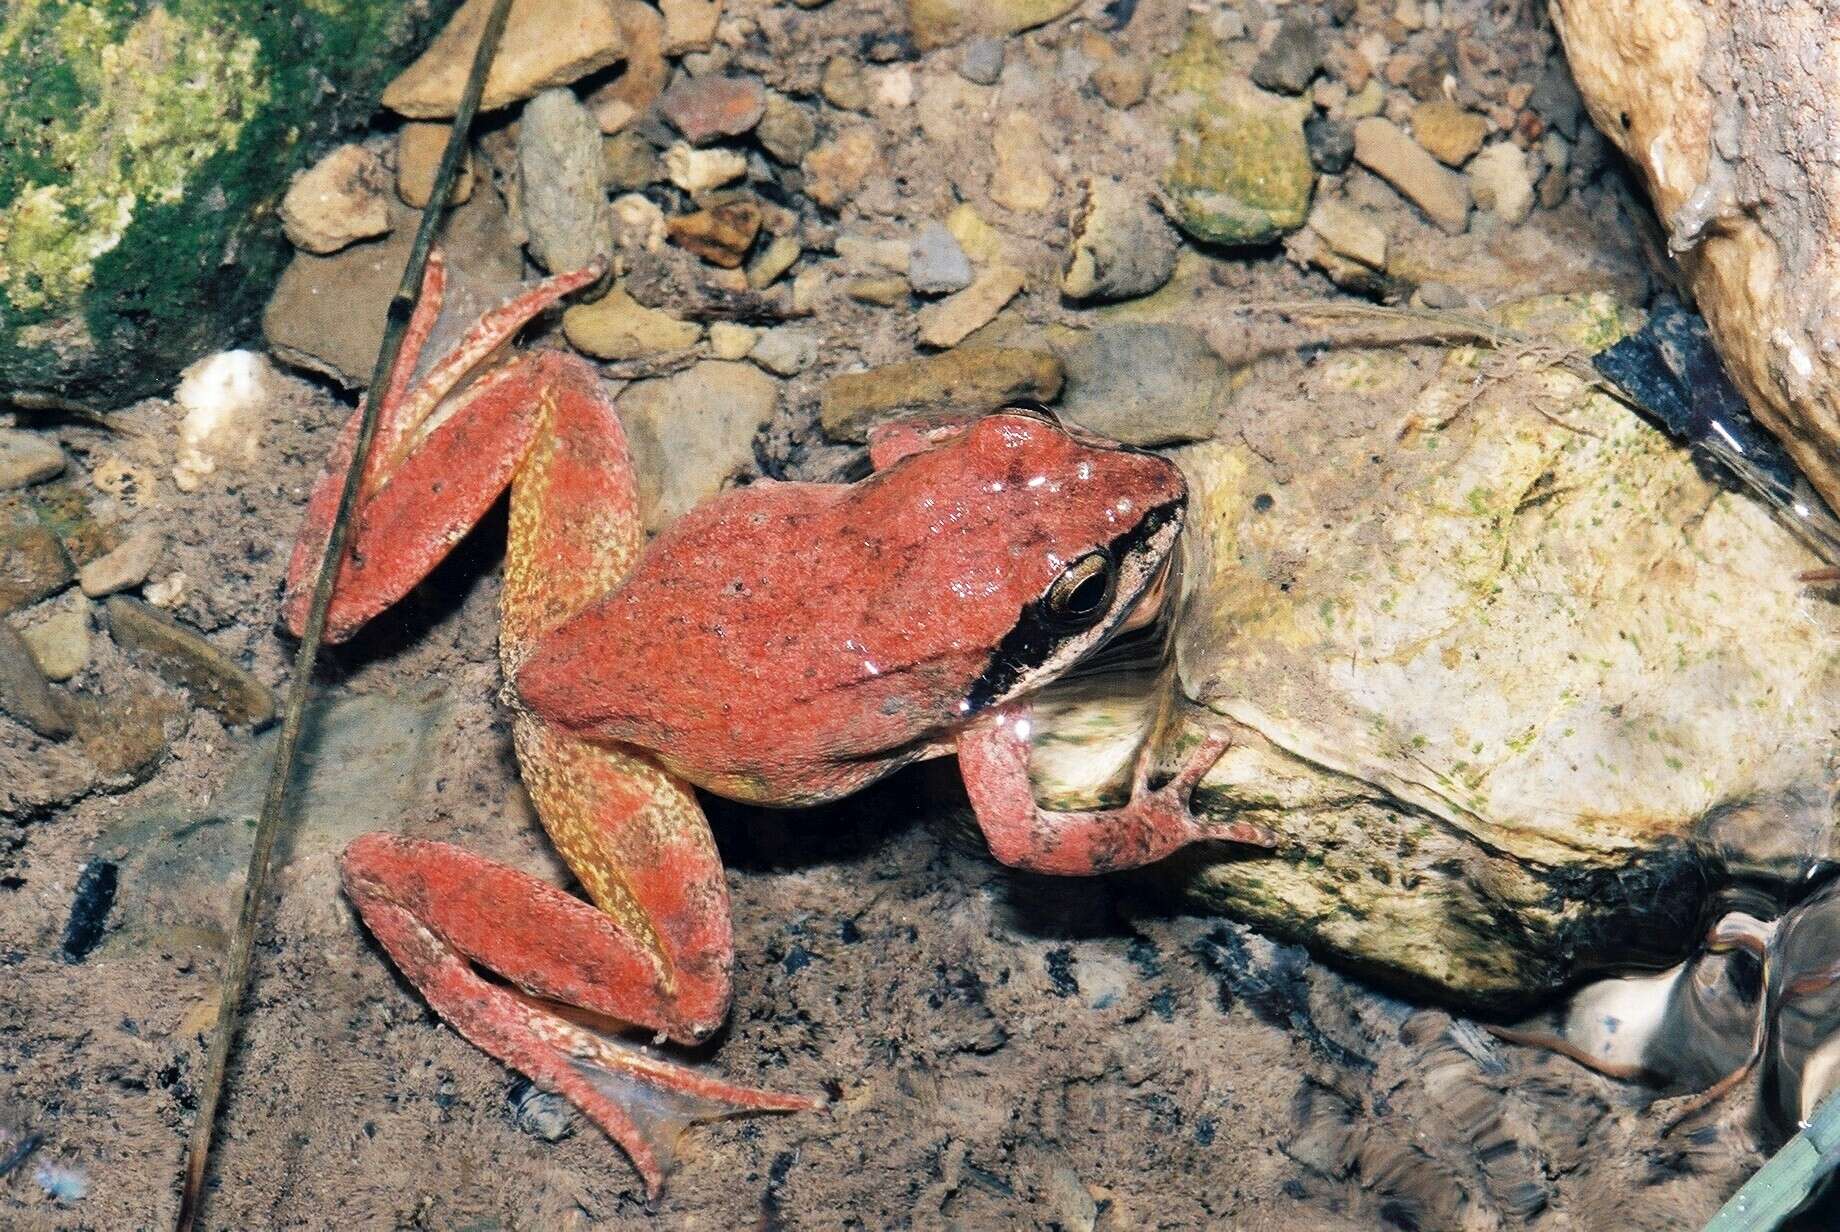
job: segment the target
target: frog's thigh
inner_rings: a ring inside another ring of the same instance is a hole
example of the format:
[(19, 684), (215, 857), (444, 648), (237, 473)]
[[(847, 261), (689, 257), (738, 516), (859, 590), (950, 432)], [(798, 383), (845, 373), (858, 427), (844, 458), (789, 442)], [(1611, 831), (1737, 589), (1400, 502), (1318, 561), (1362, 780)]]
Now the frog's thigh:
[(542, 369), (539, 431), (512, 482), (511, 509), (501, 607), (501, 656), (507, 681), (536, 640), (618, 586), (635, 564), (643, 543), (636, 482), (626, 437), (593, 369), (574, 357), (546, 351), (537, 360)]

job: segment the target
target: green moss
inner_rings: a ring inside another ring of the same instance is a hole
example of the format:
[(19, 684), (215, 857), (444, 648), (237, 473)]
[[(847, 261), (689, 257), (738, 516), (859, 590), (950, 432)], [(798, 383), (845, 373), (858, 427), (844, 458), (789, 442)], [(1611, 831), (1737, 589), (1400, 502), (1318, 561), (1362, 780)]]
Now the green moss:
[(404, 6), (317, 0), (309, 7), (258, 0), (19, 0), (0, 19), (0, 392), (30, 391), (105, 402), (120, 402), (169, 385), (178, 369), (200, 354), (248, 335), (286, 255), (272, 207), (294, 171), (354, 122), (373, 113), (377, 94), (455, 2), (439, 0), (426, 15)]

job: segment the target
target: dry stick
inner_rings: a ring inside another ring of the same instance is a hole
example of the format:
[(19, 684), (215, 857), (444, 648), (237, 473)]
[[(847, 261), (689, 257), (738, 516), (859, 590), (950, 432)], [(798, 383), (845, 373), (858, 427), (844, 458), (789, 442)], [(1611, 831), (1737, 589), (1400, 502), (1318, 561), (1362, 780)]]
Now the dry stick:
[(452, 129), (398, 289), (389, 304), (386, 330), (361, 413), (358, 437), (344, 481), (331, 534), (318, 569), (310, 609), (296, 656), (273, 766), (248, 867), (241, 910), (221, 986), (219, 1010), (206, 1075), (193, 1128), (176, 1227), (179, 1232), (191, 1232), (199, 1212), (215, 1122), (252, 957), (257, 920), (282, 819), (317, 656), (322, 641), (339, 563), (343, 558), (364, 466), (376, 429), (381, 400), (399, 356), (403, 334), (418, 299), (425, 264), (465, 152), (469, 131), (509, 12), (511, 0), (497, 0), (489, 16), (453, 122)]
[(1390, 343), (1462, 340), (1485, 343), (1497, 350), (1517, 349), (1551, 358), (1553, 366), (1561, 368), (1620, 403), (1638, 410), (1644, 409), (1595, 369), (1586, 351), (1531, 336), (1475, 316), (1448, 311), (1347, 302), (1303, 300), (1271, 300), (1232, 305), (1228, 311), (1382, 321), (1401, 326), (1410, 324), (1422, 327), (1416, 334), (1386, 340)]

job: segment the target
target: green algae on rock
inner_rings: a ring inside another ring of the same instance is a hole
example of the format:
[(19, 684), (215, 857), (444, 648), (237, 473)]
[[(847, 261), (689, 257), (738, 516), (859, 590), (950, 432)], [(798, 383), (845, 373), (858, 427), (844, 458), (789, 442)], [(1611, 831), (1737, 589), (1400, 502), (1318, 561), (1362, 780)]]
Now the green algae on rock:
[(1195, 239), (1208, 243), (1233, 246), (1269, 243), (1304, 224), (1316, 178), (1302, 127), (1309, 105), (1263, 93), (1228, 62), (1223, 46), (1195, 24), (1180, 49), (1162, 62), (1156, 91), (1170, 117), (1176, 155), (1163, 179), (1175, 223)]
[(0, 15), (0, 396), (116, 404), (166, 387), (184, 364), (248, 331), (286, 255), (272, 207), (293, 172), (341, 128), (373, 112), (377, 96), (429, 22), (453, 8), (449, 0), (425, 6), (386, 6), (331, 0), (279, 6), (252, 0), (20, 0)]
[[(1484, 1008), (1528, 1001), (1604, 968), (1676, 962), (1700, 940), (1702, 913), (1734, 882), (1795, 885), (1815, 860), (1833, 858), (1832, 732), (1840, 727), (1840, 615), (1795, 576), (1817, 561), (1763, 506), (1713, 483), (1657, 429), (1542, 356), (1459, 346), (1332, 350), (1309, 364), (1286, 354), (1235, 394), (1215, 439), (1173, 452), (1191, 482), (1184, 599), (1158, 701), (1087, 692), (1037, 706), (1037, 794), (1055, 807), (1090, 807), (1128, 787), (1132, 753), (1152, 729), (1166, 765), (1201, 727), (1230, 732), (1234, 743), (1195, 796), (1203, 815), (1271, 827), (1277, 849), (1191, 849), (1160, 870), (1196, 903), (1329, 954), (1395, 987)], [(1615, 341), (1632, 322), (1607, 295), (1536, 300), (1495, 314), (1509, 328), (1592, 351)]]

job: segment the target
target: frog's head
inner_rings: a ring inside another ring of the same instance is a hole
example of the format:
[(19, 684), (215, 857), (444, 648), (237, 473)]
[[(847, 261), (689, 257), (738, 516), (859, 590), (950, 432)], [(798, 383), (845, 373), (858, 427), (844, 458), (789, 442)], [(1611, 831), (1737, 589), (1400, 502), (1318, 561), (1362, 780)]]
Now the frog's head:
[(1036, 689), (1066, 672), (1127, 625), (1159, 590), (1183, 525), (1188, 491), (1181, 472), (1169, 460), (1063, 424), (1038, 404), (1022, 403), (975, 420), (930, 424), (910, 420), (877, 435), (871, 450), (890, 488), (927, 493), (932, 517), (913, 560), (919, 576), (951, 579), (945, 607), (960, 634), (981, 634), (986, 650), (960, 696), (959, 711), (966, 716)]

